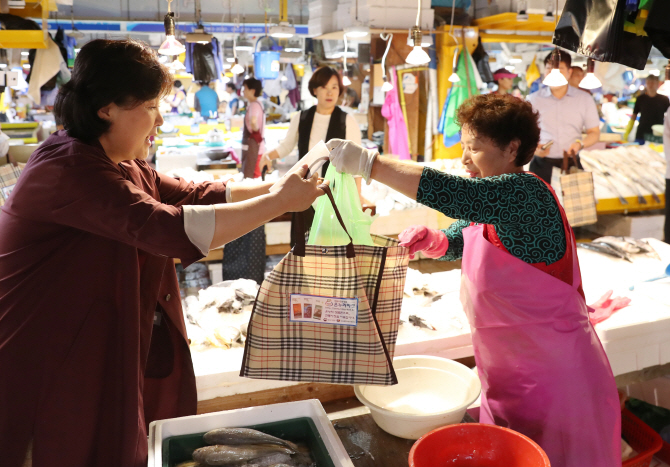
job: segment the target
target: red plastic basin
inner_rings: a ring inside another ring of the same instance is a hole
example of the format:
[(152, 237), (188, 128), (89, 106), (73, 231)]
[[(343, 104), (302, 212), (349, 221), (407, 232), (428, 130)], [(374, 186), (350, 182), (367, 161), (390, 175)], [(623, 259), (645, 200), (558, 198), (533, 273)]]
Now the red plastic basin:
[(550, 463), (548, 457), (540, 447), (528, 437), (509, 429), (492, 425), (470, 423), (445, 426), (432, 431), (420, 438), (413, 446), (409, 455), (409, 467), (549, 467)]

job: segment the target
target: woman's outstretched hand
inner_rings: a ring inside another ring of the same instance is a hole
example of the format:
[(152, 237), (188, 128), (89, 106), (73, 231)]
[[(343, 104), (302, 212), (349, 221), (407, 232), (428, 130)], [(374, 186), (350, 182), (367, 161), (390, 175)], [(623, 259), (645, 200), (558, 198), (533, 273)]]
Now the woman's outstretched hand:
[(438, 258), (444, 256), (447, 251), (449, 243), (447, 238), (443, 231), (431, 229), (421, 225), (416, 225), (405, 229), (398, 237), (401, 242), (400, 245), (409, 248), (410, 252), (410, 258), (413, 259), (416, 252), (422, 251), (424, 255), (430, 258)]
[(320, 184), (328, 184), (328, 181), (320, 180), (318, 174), (313, 175), (310, 179), (303, 179), (308, 172), (308, 166), (305, 164), (296, 172), (280, 180), (277, 185), (277, 196), (281, 198), (283, 206), (285, 206), (285, 212), (300, 212), (305, 210), (310, 207), (317, 197), (324, 195), (325, 193), (322, 189), (317, 187)]
[(373, 164), (379, 153), (375, 150), (367, 149), (351, 141), (339, 139), (331, 139), (326, 144), (330, 152), (330, 158), (331, 162), (340, 173), (345, 173), (357, 176), (361, 176), (369, 183)]

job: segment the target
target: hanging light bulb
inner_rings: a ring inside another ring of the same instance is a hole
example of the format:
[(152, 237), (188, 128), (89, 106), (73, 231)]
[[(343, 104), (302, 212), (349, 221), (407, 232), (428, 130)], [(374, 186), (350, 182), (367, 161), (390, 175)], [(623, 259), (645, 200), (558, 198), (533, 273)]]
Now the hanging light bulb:
[(430, 57), (421, 46), (422, 40), (421, 29), (417, 26), (413, 26), (411, 33), (413, 40), (414, 45), (413, 49), (406, 58), (406, 63), (413, 65), (422, 65), (430, 62)]
[(670, 96), (670, 61), (669, 59), (668, 63), (665, 68), (665, 79), (662, 85), (658, 88), (657, 93), (662, 95), (669, 96)]
[(347, 57), (348, 47), (347, 36), (346, 33), (343, 37), (344, 43), (343, 66), (343, 78), (342, 82), (344, 86), (349, 86), (351, 85), (351, 81), (348, 76), (347, 63)]
[(384, 93), (388, 92), (394, 89), (393, 85), (387, 80), (386, 76), (384, 76), (384, 82), (381, 89)]
[(237, 58), (236, 57), (233, 67), (231, 68), (231, 72), (234, 74), (240, 74), (244, 72), (245, 70), (238, 62)]
[(168, 11), (164, 18), (164, 27), (166, 36), (166, 40), (161, 45), (158, 51), (159, 54), (172, 56), (184, 53), (186, 49), (175, 37), (175, 27), (174, 12), (170, 11), (170, 4), (172, 0), (168, 0)]
[(543, 84), (550, 87), (559, 87), (564, 86), (568, 84), (567, 80), (560, 71), (559, 67), (560, 63), (560, 53), (556, 47), (552, 53), (550, 62), (552, 67), (551, 71), (543, 81)]
[(347, 75), (344, 75), (343, 80), (343, 85), (348, 86), (350, 86), (352, 84), (351, 81)]
[(589, 58), (587, 61), (587, 72), (584, 78), (580, 81), (579, 86), (580, 88), (589, 89), (594, 89), (601, 88), (602, 84), (599, 79), (595, 76), (594, 72), (595, 64), (595, 60)]
[(451, 82), (451, 83), (455, 83), (460, 82), (460, 78), (456, 72), (457, 68), (458, 56), (459, 52), (457, 47), (454, 52), (453, 62), (452, 67), (452, 73), (447, 80)]

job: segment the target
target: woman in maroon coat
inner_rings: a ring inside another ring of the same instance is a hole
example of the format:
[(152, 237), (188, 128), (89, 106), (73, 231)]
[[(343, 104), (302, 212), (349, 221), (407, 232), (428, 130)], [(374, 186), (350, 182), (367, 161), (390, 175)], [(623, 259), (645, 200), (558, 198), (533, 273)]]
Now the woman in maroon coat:
[(269, 195), (266, 185), (249, 188), (216, 182), (196, 185), (161, 175), (144, 162), (157, 128), (164, 123), (158, 111), (159, 101), (172, 87), (172, 77), (150, 49), (139, 42), (95, 40), (80, 49), (71, 81), (60, 90), (55, 110), (66, 129), (51, 136), (32, 156), (0, 216), (0, 454), (3, 467), (20, 467), (31, 450), (33, 467), (147, 466), (147, 425), (151, 420), (195, 414), (197, 401), (194, 375), (186, 338), (173, 257), (187, 265), (203, 257), (210, 248), (219, 247), (287, 211), (303, 211), (323, 192), (317, 188), (317, 179), (304, 180), (298, 175), (285, 179), (279, 191)]

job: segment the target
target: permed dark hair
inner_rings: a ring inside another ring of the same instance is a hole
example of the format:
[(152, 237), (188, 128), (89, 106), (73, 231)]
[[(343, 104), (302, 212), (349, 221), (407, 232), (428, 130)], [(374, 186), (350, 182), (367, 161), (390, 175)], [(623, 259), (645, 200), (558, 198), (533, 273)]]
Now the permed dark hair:
[(466, 101), (457, 109), (457, 122), (462, 127), (466, 126), (478, 136), (490, 139), (500, 149), (506, 148), (513, 140), (518, 139), (520, 143), (515, 160), (516, 166), (523, 166), (531, 160), (536, 150), (540, 138), (539, 113), (533, 109), (531, 104), (510, 95), (501, 95), (497, 93), (474, 96)]
[(243, 81), (243, 86), (245, 86), (250, 90), (254, 90), (254, 93), (255, 97), (260, 97), (262, 94), (263, 90), (263, 86), (261, 81), (257, 79), (253, 78), (248, 78)]
[(342, 79), (338, 72), (334, 69), (327, 66), (323, 66), (315, 71), (309, 81), (308, 86), (309, 91), (312, 96), (316, 98), (315, 91), (318, 87), (326, 86), (333, 76), (337, 77), (338, 84), (339, 88), (339, 97), (344, 93), (345, 88), (343, 84)]
[(54, 109), (56, 117), (63, 125), (69, 135), (87, 142), (95, 141), (110, 128), (111, 123), (99, 117), (97, 113), (102, 108), (112, 103), (128, 108), (132, 108), (144, 102), (165, 97), (173, 89), (173, 78), (168, 69), (158, 61), (157, 53), (143, 43), (135, 40), (108, 40), (98, 39), (90, 42), (82, 47), (76, 59), (71, 80), (61, 87), (56, 99)]

